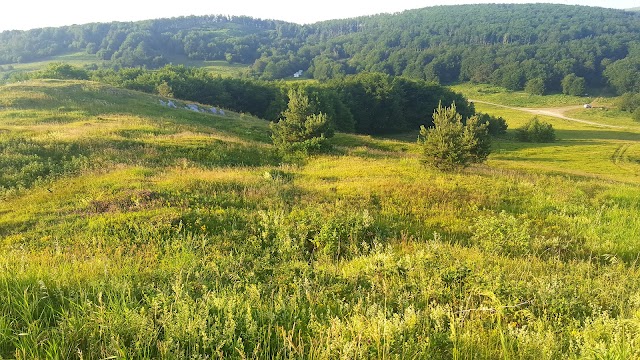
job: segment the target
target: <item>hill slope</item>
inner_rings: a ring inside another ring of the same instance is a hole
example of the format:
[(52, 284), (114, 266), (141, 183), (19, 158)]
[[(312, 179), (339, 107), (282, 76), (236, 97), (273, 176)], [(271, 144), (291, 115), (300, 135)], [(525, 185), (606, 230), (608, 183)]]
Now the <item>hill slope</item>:
[(212, 16), (154, 20), (134, 23), (95, 24), (0, 34), (0, 63), (27, 62), (47, 56), (84, 51), (117, 66), (160, 66), (168, 61), (193, 60), (220, 60), (251, 65), (251, 74), (266, 79), (288, 78), (300, 69), (305, 70), (308, 76), (322, 80), (364, 71), (378, 71), (444, 83), (459, 81), (491, 82), (513, 89), (521, 89), (529, 79), (542, 79), (548, 90), (559, 90), (563, 77), (572, 74), (585, 78), (588, 86), (602, 86), (613, 74), (603, 75), (603, 71), (611, 64), (626, 58), (640, 56), (634, 44), (640, 33), (640, 15), (627, 11), (586, 7), (543, 4), (521, 5), (472, 5), (432, 7), (390, 15), (381, 15), (323, 22), (304, 26), (282, 22), (259, 20), (243, 17)]
[[(599, 129), (552, 119), (562, 141), (539, 146), (504, 139), (497, 141), (488, 164), (456, 174), (441, 174), (420, 166), (416, 143), (342, 134), (333, 139), (335, 153), (309, 158), (297, 165), (283, 165), (268, 141), (266, 122), (233, 114), (223, 117), (161, 106), (157, 97), (83, 81), (35, 81), (0, 87), (0, 184), (0, 358), (109, 358), (280, 357), (349, 358), (383, 357), (448, 359), (454, 356), (481, 358), (580, 358), (596, 352), (604, 357), (639, 357), (640, 270), (635, 261), (640, 250), (640, 169), (637, 130)], [(486, 108), (509, 117), (511, 127), (524, 121), (516, 111)], [(620, 146), (613, 161), (604, 155)]]

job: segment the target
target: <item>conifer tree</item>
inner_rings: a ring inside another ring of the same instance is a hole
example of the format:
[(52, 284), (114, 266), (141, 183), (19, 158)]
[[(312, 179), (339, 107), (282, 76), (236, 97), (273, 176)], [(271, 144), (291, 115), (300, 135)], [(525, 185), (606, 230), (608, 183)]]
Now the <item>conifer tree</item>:
[(275, 145), (280, 148), (286, 150), (292, 149), (309, 151), (310, 150), (318, 149), (322, 146), (326, 139), (333, 136), (333, 132), (327, 115), (321, 112), (316, 114), (313, 113), (313, 108), (308, 97), (302, 89), (291, 89), (288, 94), (289, 98), (288, 108), (283, 113), (283, 117), (276, 123), (271, 123), (272, 138)]
[(455, 102), (449, 107), (444, 107), (440, 103), (433, 115), (434, 126), (428, 129), (422, 126), (420, 132), (419, 142), (423, 147), (423, 162), (443, 171), (450, 171), (465, 167), (472, 163), (483, 162), (490, 153), (490, 138), (488, 134), (486, 123), (482, 123), (477, 116), (470, 117), (463, 125), (462, 116), (457, 113)]

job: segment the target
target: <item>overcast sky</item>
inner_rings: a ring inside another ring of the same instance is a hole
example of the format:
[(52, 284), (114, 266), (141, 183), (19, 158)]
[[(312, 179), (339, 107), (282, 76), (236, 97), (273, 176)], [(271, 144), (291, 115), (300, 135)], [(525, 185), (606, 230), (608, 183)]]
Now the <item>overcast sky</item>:
[[(367, 1), (331, 0), (308, 1), (276, 0), (179, 0), (172, 1), (160, 0), (153, 1), (127, 0), (102, 0), (96, 1), (78, 0), (7, 0), (0, 4), (0, 30), (23, 29), (51, 26), (57, 26), (95, 22), (128, 21), (166, 17), (215, 14), (234, 15), (247, 15), (257, 18), (282, 20), (299, 23), (311, 23), (316, 21), (382, 13), (387, 13), (438, 5), (449, 5), (469, 3), (526, 3), (537, 2), (530, 0), (372, 0)], [(546, 2), (574, 5), (601, 6), (622, 9), (640, 6), (640, 0), (551, 0)]]

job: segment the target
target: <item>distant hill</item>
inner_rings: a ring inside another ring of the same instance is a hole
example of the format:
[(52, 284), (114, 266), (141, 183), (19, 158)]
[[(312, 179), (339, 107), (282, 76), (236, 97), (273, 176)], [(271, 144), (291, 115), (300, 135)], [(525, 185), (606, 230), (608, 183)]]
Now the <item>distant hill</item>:
[(634, 8), (626, 9), (629, 11), (633, 11), (640, 12), (640, 7), (638, 7)]
[[(0, 64), (35, 61), (48, 56), (83, 51), (116, 67), (157, 67), (177, 58), (197, 60), (223, 60), (229, 63), (251, 65), (247, 75), (264, 79), (277, 79), (289, 77), (300, 70), (304, 70), (304, 76), (322, 80), (368, 71), (398, 75), (446, 84), (461, 81), (489, 82), (512, 89), (523, 89), (528, 80), (541, 79), (548, 90), (561, 89), (561, 80), (570, 73), (585, 79), (587, 87), (602, 86), (610, 78), (604, 71), (606, 67), (622, 59), (639, 57), (638, 50), (632, 45), (640, 36), (640, 14), (628, 11), (588, 7), (544, 4), (502, 5), (486, 5), (438, 6), (398, 13), (328, 21), (307, 25), (243, 17), (207, 16), (152, 20), (130, 23), (94, 24), (0, 33)], [(622, 78), (635, 75), (623, 71), (631, 66), (618, 66)]]

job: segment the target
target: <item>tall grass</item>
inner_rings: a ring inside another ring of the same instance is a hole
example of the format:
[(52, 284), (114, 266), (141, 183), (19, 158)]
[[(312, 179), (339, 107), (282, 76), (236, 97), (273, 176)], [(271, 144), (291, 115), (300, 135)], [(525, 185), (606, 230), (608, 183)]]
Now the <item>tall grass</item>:
[[(163, 108), (151, 97), (89, 83), (39, 82), (0, 88), (4, 108), (0, 112), (0, 160), (8, 164), (0, 207), (0, 358), (66, 358), (89, 359), (128, 358), (332, 358), (529, 359), (640, 358), (640, 269), (636, 263), (640, 247), (640, 185), (634, 174), (603, 176), (601, 158), (592, 157), (593, 167), (577, 161), (581, 147), (567, 147), (565, 157), (572, 167), (551, 166), (561, 155), (549, 160), (537, 159), (539, 170), (533, 172), (529, 150), (507, 140), (500, 141), (488, 164), (448, 175), (420, 167), (414, 144), (399, 140), (338, 135), (335, 153), (309, 158), (302, 164), (284, 164), (265, 139), (265, 123), (236, 115), (228, 119)], [(84, 116), (69, 122), (43, 123), (32, 112), (53, 112), (63, 104)], [(50, 172), (30, 173), (29, 164), (49, 165)], [(611, 131), (610, 141), (632, 141), (622, 132)], [(95, 109), (93, 99), (110, 103)]]

